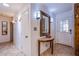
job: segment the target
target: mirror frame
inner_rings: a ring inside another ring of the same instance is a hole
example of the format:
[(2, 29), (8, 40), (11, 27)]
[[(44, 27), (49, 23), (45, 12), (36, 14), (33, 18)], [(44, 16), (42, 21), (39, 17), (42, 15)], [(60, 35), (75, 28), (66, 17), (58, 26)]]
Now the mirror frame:
[[(41, 36), (45, 36), (49, 35), (50, 37), (50, 16), (44, 12), (40, 10), (40, 38)], [(49, 30), (48, 33), (42, 33), (42, 26), (43, 22), (42, 24), (43, 20), (43, 16), (49, 17), (48, 18), (48, 23), (49, 21), (48, 27), (49, 25), (48, 30)]]
[[(8, 33), (8, 22), (6, 21), (2, 21), (2, 35), (7, 35)], [(5, 31), (4, 29), (5, 27)]]

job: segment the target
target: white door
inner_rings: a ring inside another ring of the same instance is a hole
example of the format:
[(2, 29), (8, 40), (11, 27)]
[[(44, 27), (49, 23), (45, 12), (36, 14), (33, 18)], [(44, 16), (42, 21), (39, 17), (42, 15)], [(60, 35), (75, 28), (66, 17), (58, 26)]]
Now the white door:
[(70, 18), (66, 19), (65, 17), (65, 19), (60, 21), (60, 29), (59, 27), (60, 31), (58, 32), (59, 42), (59, 43), (71, 46), (73, 46), (73, 41), (74, 43), (73, 38), (73, 20)]
[(31, 51), (31, 47), (30, 49), (31, 45), (30, 42), (31, 44), (30, 34), (30, 30), (28, 29), (30, 29), (29, 16), (29, 10), (27, 9), (26, 11), (22, 13), (21, 20), (21, 33), (22, 39), (21, 37), (22, 41), (21, 39), (22, 43), (22, 50), (25, 54), (26, 55), (30, 55)]

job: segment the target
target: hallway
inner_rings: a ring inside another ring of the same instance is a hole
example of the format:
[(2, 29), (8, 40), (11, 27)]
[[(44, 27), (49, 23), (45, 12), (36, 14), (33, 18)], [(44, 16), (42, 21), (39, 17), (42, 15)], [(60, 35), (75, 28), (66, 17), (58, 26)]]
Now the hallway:
[(6, 42), (8, 43), (0, 43), (0, 56), (25, 56), (25, 54), (14, 47), (12, 43)]
[(72, 47), (63, 45), (61, 44), (55, 44), (54, 47), (53, 55), (50, 54), (51, 50), (49, 49), (41, 55), (45, 56), (50, 56), (48, 55), (53, 56), (74, 56), (74, 49)]
[[(41, 50), (42, 52), (47, 51), (43, 54), (44, 57), (44, 55), (51, 56), (72, 56), (74, 55), (73, 51), (74, 51), (73, 47), (74, 47), (74, 16), (73, 11), (74, 13), (73, 6), (75, 4), (69, 3), (65, 4), (63, 3), (59, 4), (55, 3), (56, 4), (50, 3), (52, 4), (46, 3), (47, 4), (42, 3), (44, 4), (41, 4), (37, 3), (39, 4), (33, 3), (35, 4), (29, 3), (30, 4), (24, 3), (26, 4), (22, 3), (18, 4), (20, 3), (13, 4), (15, 3), (8, 4), (10, 3), (6, 3), (6, 5), (9, 5), (9, 8), (6, 7), (4, 3), (2, 3), (1, 6), (2, 7), (0, 11), (1, 13), (2, 11), (1, 16), (1, 26), (0, 26), (2, 29), (0, 31), (0, 44), (1, 42), (0, 47), (0, 56), (27, 56), (25, 55), (30, 56), (37, 56), (38, 54), (38, 44), (37, 46), (38, 42), (37, 41), (42, 39), (40, 38), (46, 39), (50, 39), (50, 38), (54, 39), (53, 43), (61, 43), (61, 44), (55, 44), (54, 45), (54, 51), (53, 55), (50, 54), (50, 50), (46, 51), (47, 48), (48, 50), (49, 46), (48, 42), (45, 43), (47, 44), (41, 44), (42, 49)], [(2, 43), (5, 42), (9, 42), (9, 41), (13, 39), (13, 40), (15, 44), (14, 46), (12, 43)], [(10, 22), (9, 19), (7, 19), (7, 15), (10, 19)], [(66, 46), (65, 45), (73, 46), (70, 47)], [(6, 13), (7, 11), (8, 13), (8, 14)], [(54, 11), (52, 10), (55, 9)], [(64, 44), (64, 45), (61, 45), (62, 44)], [(12, 23), (12, 27), (11, 25)]]

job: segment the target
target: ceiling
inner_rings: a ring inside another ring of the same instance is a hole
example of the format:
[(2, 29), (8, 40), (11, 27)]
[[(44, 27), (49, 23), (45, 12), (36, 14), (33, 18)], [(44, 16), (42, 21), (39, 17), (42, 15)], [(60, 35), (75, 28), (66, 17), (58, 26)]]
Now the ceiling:
[(15, 16), (13, 15), (22, 9), (22, 7), (26, 4), (24, 3), (7, 3), (11, 6), (9, 7), (5, 7), (1, 2), (0, 5), (0, 13), (3, 13), (4, 15), (4, 13), (11, 16)]
[[(44, 3), (40, 4), (42, 3), (38, 3), (37, 2), (36, 7), (39, 7), (39, 4), (43, 6), (43, 7), (47, 7), (45, 8), (49, 10), (48, 11), (52, 14), (58, 14), (63, 12), (68, 11), (72, 9), (72, 5), (74, 4), (70, 3)], [(6, 7), (1, 4), (3, 3), (0, 3), (0, 13), (7, 14), (11, 16), (12, 16), (16, 13), (22, 9), (22, 7), (23, 7), (27, 4), (23, 3), (7, 3), (11, 6), (10, 7)], [(36, 9), (35, 7), (34, 9)]]
[(49, 3), (45, 4), (42, 4), (47, 7), (48, 11), (51, 13), (57, 14), (71, 10), (72, 10), (72, 8), (73, 4), (71, 3)]
[(43, 10), (48, 13), (48, 14), (52, 16), (53, 15), (55, 15), (65, 12), (72, 10), (73, 8), (74, 3), (33, 3), (32, 6), (33, 13), (35, 10), (35, 12), (39, 10)]

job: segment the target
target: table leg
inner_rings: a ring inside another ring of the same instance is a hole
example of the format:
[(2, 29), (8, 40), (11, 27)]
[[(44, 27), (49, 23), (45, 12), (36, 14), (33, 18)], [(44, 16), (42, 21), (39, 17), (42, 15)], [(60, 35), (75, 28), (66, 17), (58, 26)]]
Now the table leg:
[(51, 54), (53, 54), (53, 40), (51, 41), (50, 42)]
[(53, 54), (53, 39), (51, 42), (51, 54)]
[(40, 42), (38, 40), (38, 56), (40, 56)]
[(50, 49), (51, 47), (51, 40), (50, 42)]

